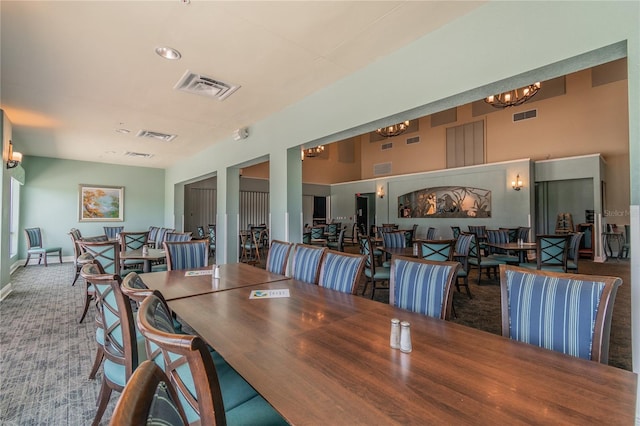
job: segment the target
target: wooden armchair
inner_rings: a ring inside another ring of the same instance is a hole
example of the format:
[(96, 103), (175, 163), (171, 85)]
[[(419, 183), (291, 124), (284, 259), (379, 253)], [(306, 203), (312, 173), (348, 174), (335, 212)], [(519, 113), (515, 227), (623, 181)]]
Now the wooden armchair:
[(322, 259), (324, 256), (327, 249), (328, 248), (302, 244), (296, 244), (292, 258), (292, 265), (291, 272), (292, 278), (312, 284), (317, 284), (318, 282), (320, 268)]

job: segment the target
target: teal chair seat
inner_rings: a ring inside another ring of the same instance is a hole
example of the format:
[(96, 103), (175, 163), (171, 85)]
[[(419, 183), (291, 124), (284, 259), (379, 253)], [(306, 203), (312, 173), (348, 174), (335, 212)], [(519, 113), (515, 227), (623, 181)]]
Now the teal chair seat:
[(390, 277), (390, 267), (376, 267), (375, 271), (372, 276), (372, 270), (370, 269), (364, 269), (364, 275), (368, 278), (372, 278), (375, 280), (388, 280)]
[(258, 395), (253, 398), (234, 408), (229, 411), (225, 410), (227, 425), (255, 425), (266, 426), (289, 425), (261, 396)]

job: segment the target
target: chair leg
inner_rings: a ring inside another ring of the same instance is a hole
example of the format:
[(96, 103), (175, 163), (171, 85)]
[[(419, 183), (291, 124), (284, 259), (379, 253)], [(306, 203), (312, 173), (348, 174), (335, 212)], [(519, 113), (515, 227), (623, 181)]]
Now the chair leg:
[(79, 323), (82, 323), (87, 313), (90, 303), (93, 298), (90, 294), (86, 294), (85, 300), (85, 304), (83, 310), (83, 312), (79, 320)]
[(48, 266), (47, 259), (48, 255), (47, 257), (47, 253), (45, 253), (42, 255), (44, 259), (44, 266), (46, 267)]
[(100, 366), (101, 365), (104, 358), (104, 352), (103, 347), (99, 344), (97, 344), (97, 349), (95, 359), (91, 370), (89, 375), (89, 379), (91, 380), (95, 379), (95, 377)]
[(63, 263), (62, 260), (61, 251), (62, 250), (58, 251), (59, 258), (59, 262), (62, 263)]
[(25, 268), (28, 264), (30, 260), (31, 255), (29, 254), (28, 253), (26, 261), (24, 265)]
[(92, 425), (94, 426), (98, 426), (103, 415), (107, 407), (112, 391), (107, 382), (103, 377), (102, 384), (98, 398), (98, 405), (96, 413)]
[(76, 268), (75, 275), (74, 279), (72, 283), (72, 286), (74, 286), (79, 276), (81, 268), (78, 266), (80, 265), (76, 265)]

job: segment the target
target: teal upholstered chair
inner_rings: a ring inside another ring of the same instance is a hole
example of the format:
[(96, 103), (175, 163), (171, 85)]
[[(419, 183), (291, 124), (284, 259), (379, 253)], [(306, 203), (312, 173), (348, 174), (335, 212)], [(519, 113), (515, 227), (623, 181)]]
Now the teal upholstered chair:
[(461, 230), (459, 226), (451, 226), (452, 234), (454, 239), (457, 239), (460, 234), (461, 234)]
[(527, 268), (559, 272), (567, 272), (567, 264), (571, 234), (552, 234), (550, 235), (536, 235), (536, 264), (523, 264), (522, 266)]
[(459, 262), (461, 266), (457, 271), (457, 278), (455, 283), (457, 291), (460, 292), (460, 286), (465, 286), (468, 297), (472, 299), (472, 296), (468, 282), (469, 270), (469, 254), (472, 241), (476, 237), (472, 234), (468, 234), (464, 233), (459, 235), (455, 243), (454, 250), (452, 254), (452, 260)]
[(365, 259), (365, 255), (344, 253), (332, 250), (328, 250), (323, 258), (320, 273), (318, 284), (319, 286), (328, 288), (345, 293), (356, 294), (358, 282), (364, 267)]
[(307, 245), (311, 245), (311, 232), (304, 232), (303, 234), (302, 243)]
[[(515, 255), (509, 254), (506, 250), (489, 246), (487, 246), (488, 257), (499, 261), (503, 263), (519, 264), (519, 257)], [(490, 243), (505, 244), (510, 243), (509, 231), (501, 229), (502, 230), (487, 230), (487, 241)]]
[[(121, 251), (126, 251), (142, 249), (143, 246), (146, 245), (149, 238), (149, 234), (148, 230), (143, 232), (122, 232), (119, 234), (120, 238)], [(121, 262), (121, 269), (134, 269), (139, 270), (143, 269), (143, 262), (140, 260), (128, 259)]]
[(456, 270), (461, 266), (456, 262), (448, 262), (432, 261), (399, 256), (393, 256), (391, 265), (390, 286), (390, 304), (397, 307), (433, 317), (447, 320), (451, 317), (452, 305), (452, 296), (453, 284), (457, 276)]
[(88, 241), (84, 240), (79, 243), (83, 249), (94, 257), (94, 261), (99, 263), (105, 272), (107, 274), (116, 275), (120, 275), (122, 274), (120, 266), (120, 244), (118, 240), (106, 241)]
[(198, 239), (203, 239), (207, 238), (207, 236), (206, 234), (203, 226), (197, 226), (197, 235)]
[[(370, 283), (372, 287), (371, 296), (372, 300), (377, 289), (389, 289), (388, 285), (390, 277), (390, 267), (380, 266), (376, 266), (375, 259), (375, 251), (370, 237), (364, 235), (360, 237), (360, 254), (365, 256), (364, 274), (366, 278), (363, 291), (363, 295), (365, 295), (368, 286)], [(376, 285), (380, 282), (380, 286)]]
[(322, 259), (327, 249), (326, 247), (322, 247), (300, 244), (296, 244), (292, 258), (292, 268), (291, 272), (292, 278), (312, 284), (317, 284), (318, 282), (320, 267)]
[[(85, 252), (80, 245), (79, 242), (82, 238), (79, 230), (72, 228), (69, 233), (70, 237), (71, 237), (74, 251), (74, 257), (75, 275), (73, 280), (72, 285), (75, 285), (81, 269), (84, 264), (93, 262), (93, 256), (90, 254)], [(88, 304), (85, 306), (88, 307)]]
[(621, 278), (588, 275), (572, 274), (533, 270), (503, 264), (500, 268), (501, 286), (502, 334), (506, 337), (577, 357), (607, 364), (612, 311), (617, 290), (622, 282)]
[[(112, 392), (116, 391), (121, 392), (140, 361), (145, 359), (145, 353), (139, 353), (139, 349), (131, 303), (129, 299), (120, 289), (121, 280), (119, 276), (107, 274), (103, 275), (86, 274), (82, 276), (95, 286), (102, 325), (104, 355), (102, 384), (98, 399), (96, 414), (92, 425), (98, 425), (107, 406)], [(91, 266), (87, 264), (83, 269)]]
[(583, 232), (570, 233), (571, 237), (569, 241), (569, 246), (567, 258), (567, 272), (573, 272), (578, 273), (579, 248), (584, 235)]
[(486, 246), (485, 245), (487, 239), (486, 226), (484, 225), (469, 225), (468, 228), (469, 233), (473, 233), (476, 237), (475, 240), (478, 245), (482, 256), (486, 256), (486, 253), (484, 251)]
[[(407, 247), (407, 240), (405, 236), (404, 231), (395, 230), (393, 231), (382, 231), (380, 234), (382, 238), (384, 248), (403, 248)], [(381, 256), (384, 255), (386, 259), (383, 259), (382, 267), (389, 267), (390, 265), (389, 260), (391, 256), (387, 253), (381, 253)], [(374, 253), (374, 258), (376, 254), (378, 253)]]
[(294, 244), (276, 240), (272, 240), (267, 257), (265, 270), (282, 275), (285, 275), (289, 258), (290, 252)]
[(153, 248), (155, 248), (156, 241), (158, 232), (159, 232), (160, 227), (150, 226), (148, 230), (148, 236), (147, 245)]
[(471, 239), (468, 259), (469, 267), (478, 269), (477, 283), (480, 283), (483, 269), (484, 271), (485, 269), (488, 279), (492, 279), (491, 275), (493, 272), (494, 278), (497, 278), (497, 272), (499, 264), (505, 263), (504, 261), (488, 257), (482, 255), (482, 251), (478, 242), (477, 241), (477, 235), (473, 234), (474, 238)]
[(456, 240), (430, 240), (420, 242), (420, 255), (422, 259), (434, 261), (449, 261), (451, 260)]
[(42, 235), (40, 228), (26, 228), (25, 230), (27, 246), (27, 258), (24, 266), (26, 267), (28, 264), (32, 255), (38, 255), (38, 265), (43, 261), (45, 266), (48, 266), (47, 257), (50, 254), (58, 254), (60, 263), (62, 263), (61, 253), (63, 248), (59, 247), (44, 247)]
[(156, 291), (142, 302), (137, 317), (138, 326), (147, 341), (146, 346), (148, 358), (156, 363), (165, 373), (175, 388), (189, 424), (216, 425), (234, 424), (245, 425), (286, 425), (283, 418), (239, 375), (226, 362), (217, 352), (211, 353), (202, 339), (198, 336), (173, 334), (170, 312), (160, 293)]
[(162, 245), (165, 240), (166, 236), (167, 233), (175, 231), (175, 229), (162, 227), (157, 230), (155, 242), (154, 244), (155, 248), (162, 248)]
[(333, 242), (337, 241), (340, 224), (341, 223), (331, 223), (326, 226), (326, 238), (329, 242)]
[(192, 232), (167, 232), (165, 235), (165, 242), (180, 242), (191, 241), (192, 239)]
[[(104, 328), (100, 312), (99, 311), (95, 317), (96, 332), (95, 335), (97, 346), (93, 365), (89, 374), (89, 379), (93, 380), (98, 371), (104, 358)], [(92, 298), (96, 298), (96, 305), (99, 309), (97, 302), (98, 296), (95, 287), (90, 278), (95, 277), (99, 278), (105, 274), (99, 263), (86, 263), (81, 270), (81, 274), (87, 286), (87, 293), (91, 292)]]
[(188, 426), (187, 419), (175, 389), (166, 375), (154, 362), (147, 360), (139, 365), (130, 378), (117, 403), (110, 421), (110, 426), (168, 425), (173, 426)]
[[(147, 297), (153, 293), (153, 290), (148, 288), (141, 276), (137, 272), (132, 272), (122, 279), (121, 288), (122, 292), (135, 302), (136, 310), (144, 300)], [(175, 315), (173, 315), (173, 325), (175, 333), (182, 333), (182, 324), (177, 319)]]
[(327, 247), (330, 249), (342, 252), (344, 252), (345, 228), (339, 231), (339, 232), (336, 240), (329, 240), (327, 243)]
[(316, 225), (311, 228), (311, 244), (316, 245), (326, 245), (327, 241), (325, 234), (326, 226), (324, 225)]
[(163, 246), (166, 252), (167, 260), (167, 270), (183, 270), (203, 267), (208, 265), (208, 257), (209, 249), (207, 240), (194, 240), (183, 242), (164, 242)]
[(124, 226), (103, 226), (104, 232), (108, 239), (112, 240), (113, 239), (117, 239), (119, 234), (124, 231)]

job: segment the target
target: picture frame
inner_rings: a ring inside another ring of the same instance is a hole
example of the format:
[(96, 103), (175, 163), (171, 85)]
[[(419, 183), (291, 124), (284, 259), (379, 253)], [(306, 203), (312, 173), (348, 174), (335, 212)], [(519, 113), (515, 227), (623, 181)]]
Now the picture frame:
[(124, 186), (113, 186), (101, 185), (79, 184), (79, 222), (120, 222), (124, 221)]

